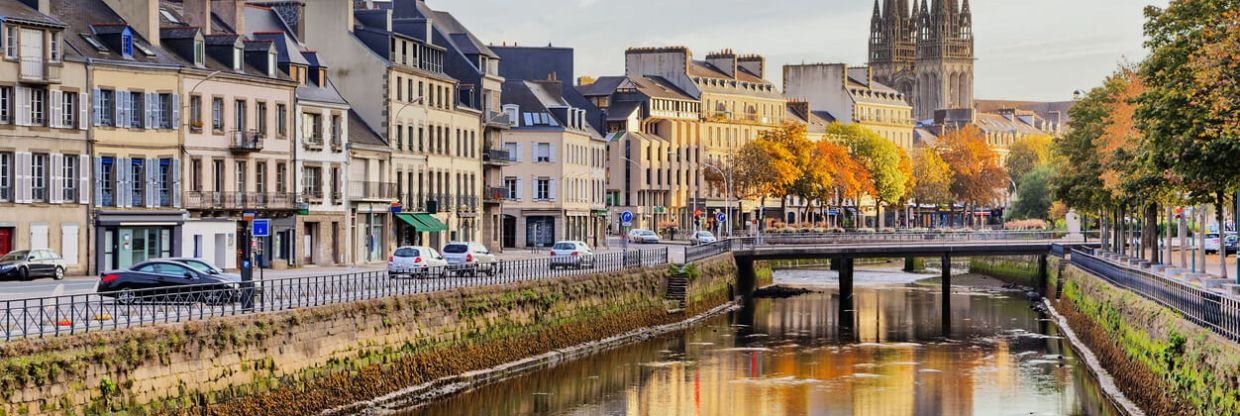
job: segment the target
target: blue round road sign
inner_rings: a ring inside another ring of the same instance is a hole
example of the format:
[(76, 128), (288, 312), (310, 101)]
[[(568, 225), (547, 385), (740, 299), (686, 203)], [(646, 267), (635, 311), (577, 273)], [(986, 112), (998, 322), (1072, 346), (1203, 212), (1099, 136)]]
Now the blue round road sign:
[(633, 216), (632, 212), (628, 210), (624, 211), (620, 214), (620, 218), (621, 222), (625, 223), (629, 223), (632, 222)]
[(722, 212), (718, 212), (715, 217), (718, 222), (725, 222), (726, 220), (726, 214)]

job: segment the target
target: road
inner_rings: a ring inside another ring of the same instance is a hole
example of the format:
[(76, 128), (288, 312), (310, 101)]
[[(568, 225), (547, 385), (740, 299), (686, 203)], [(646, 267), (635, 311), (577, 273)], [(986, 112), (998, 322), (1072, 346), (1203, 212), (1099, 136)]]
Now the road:
[[(95, 289), (99, 279), (99, 276), (70, 276), (60, 281), (46, 278), (30, 281), (0, 281), (0, 301), (7, 300), (95, 293)], [(358, 266), (309, 266), (296, 269), (282, 270), (261, 270), (263, 279), (316, 276), (385, 270), (386, 264), (374, 264)], [(546, 248), (535, 251), (523, 249), (509, 249), (498, 256), (501, 260), (511, 261), (549, 257), (549, 252)], [(684, 256), (683, 243), (655, 244), (630, 245), (630, 249), (669, 248), (669, 261), (673, 263), (683, 263)], [(608, 247), (596, 251), (596, 253), (620, 252), (620, 243), (618, 239), (612, 239)], [(260, 278), (257, 270), (254, 278)]]

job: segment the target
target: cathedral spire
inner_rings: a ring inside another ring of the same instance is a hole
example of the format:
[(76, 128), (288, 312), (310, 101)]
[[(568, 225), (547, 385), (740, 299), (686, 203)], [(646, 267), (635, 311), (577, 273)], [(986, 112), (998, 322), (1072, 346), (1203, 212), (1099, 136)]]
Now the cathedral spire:
[(874, 6), (873, 10), (872, 23), (879, 21), (881, 18), (880, 8), (879, 4), (879, 0), (874, 0)]

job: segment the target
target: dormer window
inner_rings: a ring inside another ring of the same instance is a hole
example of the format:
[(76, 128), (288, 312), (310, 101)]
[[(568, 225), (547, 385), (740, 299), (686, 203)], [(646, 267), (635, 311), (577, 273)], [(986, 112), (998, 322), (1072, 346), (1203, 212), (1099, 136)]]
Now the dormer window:
[(121, 53), (124, 58), (132, 58), (133, 50), (133, 40), (132, 35), (127, 28), (121, 35)]
[(61, 32), (51, 32), (50, 39), (49, 60), (52, 62), (61, 62)]
[(268, 53), (267, 66), (267, 71), (268, 77), (272, 78), (276, 78), (276, 73), (277, 65), (276, 67), (277, 56), (273, 49), (273, 51)]
[(194, 41), (194, 53), (193, 57), (194, 61), (194, 65), (198, 67), (203, 67), (205, 64), (205, 43), (200, 37)]
[(242, 70), (243, 60), (243, 49), (240, 47), (234, 47), (233, 52), (233, 63), (232, 61), (233, 70), (239, 72)]

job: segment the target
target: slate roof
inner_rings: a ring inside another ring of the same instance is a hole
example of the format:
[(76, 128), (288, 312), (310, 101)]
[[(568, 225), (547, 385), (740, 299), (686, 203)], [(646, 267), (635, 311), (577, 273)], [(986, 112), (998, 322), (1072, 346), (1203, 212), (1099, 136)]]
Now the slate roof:
[(546, 81), (506, 80), (503, 85), (502, 94), (502, 100), (504, 104), (518, 104), (520, 113), (549, 113), (552, 117), (556, 117), (557, 126), (538, 125), (530, 126), (526, 124), (522, 115), (518, 113), (518, 123), (521, 128), (533, 127), (563, 130), (567, 120), (560, 119), (550, 108), (567, 106), (579, 109), (586, 110), (586, 118), (591, 127), (592, 136), (597, 136), (602, 126), (602, 112), (596, 108), (569, 85), (556, 81)]
[(349, 126), (348, 130), (350, 143), (361, 145), (375, 146), (387, 148), (388, 144), (381, 136), (364, 121), (356, 111), (350, 110), (348, 120)]
[(154, 48), (137, 32), (133, 31), (134, 43), (154, 52), (154, 56), (146, 56), (136, 46), (131, 59), (124, 59), (119, 51), (114, 50), (100, 51), (83, 39), (82, 34), (94, 35), (96, 28), (107, 31), (122, 29), (127, 23), (101, 0), (49, 0), (50, 12), (52, 16), (65, 24), (65, 32), (63, 39), (67, 46), (66, 50), (72, 50), (77, 54), (88, 58), (124, 62), (167, 65), (185, 65), (186, 63), (175, 55), (158, 48)]
[(620, 83), (628, 78), (624, 76), (606, 76), (597, 78), (592, 84), (577, 86), (576, 89), (583, 95), (588, 97), (599, 96), (606, 96), (612, 94)]
[(51, 16), (46, 15), (16, 0), (7, 0), (5, 1), (0, 1), (0, 21), (10, 21), (27, 24), (60, 27), (64, 28), (67, 24)]
[(607, 110), (607, 121), (623, 121), (628, 119), (633, 113), (641, 108), (641, 102), (633, 101), (622, 101), (618, 102), (613, 102)]
[(1076, 101), (1054, 101), (1050, 102), (1030, 101), (1004, 100), (997, 100), (975, 99), (973, 104), (979, 112), (990, 113), (995, 113), (1002, 109), (1009, 108), (1031, 111), (1036, 113), (1043, 119), (1048, 121), (1053, 119), (1052, 112), (1058, 112), (1065, 127), (1071, 124), (1069, 110), (1075, 105)]

